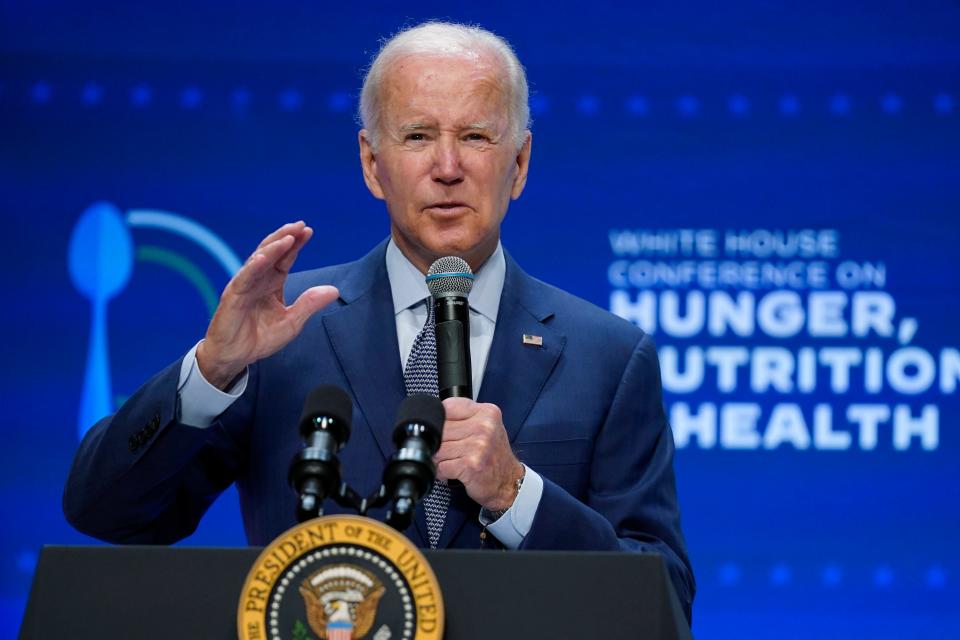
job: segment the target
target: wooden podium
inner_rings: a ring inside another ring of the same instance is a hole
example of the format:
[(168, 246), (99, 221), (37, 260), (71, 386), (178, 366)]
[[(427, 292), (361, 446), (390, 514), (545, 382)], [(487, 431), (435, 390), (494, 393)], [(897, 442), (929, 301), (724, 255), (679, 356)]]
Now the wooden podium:
[[(640, 638), (653, 640), (690, 638), (690, 631), (659, 556), (610, 553), (457, 551), (424, 551), (442, 588), (446, 611), (446, 638), (450, 640), (497, 639)], [(237, 602), (244, 579), (261, 549), (255, 548), (97, 547), (45, 547), (41, 554), (21, 630), (21, 639), (69, 638), (76, 640), (111, 638), (225, 640), (236, 637)]]

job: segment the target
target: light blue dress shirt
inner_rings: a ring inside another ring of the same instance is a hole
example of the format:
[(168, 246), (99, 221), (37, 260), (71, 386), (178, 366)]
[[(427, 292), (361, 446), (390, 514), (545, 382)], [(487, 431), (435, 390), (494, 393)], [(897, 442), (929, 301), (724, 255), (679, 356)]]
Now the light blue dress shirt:
[[(470, 344), (474, 395), (479, 394), (495, 329), (506, 269), (502, 246), (498, 243), (497, 249), (478, 271), (469, 297), (470, 309)], [(430, 294), (423, 275), (402, 253), (391, 239), (386, 250), (386, 266), (394, 303), (400, 362), (406, 362), (415, 339), (425, 323), (427, 315), (426, 299)], [(221, 391), (204, 378), (196, 363), (197, 344), (186, 355), (181, 366), (178, 388), (181, 423), (200, 428), (206, 428), (245, 391), (248, 377), (246, 371), (228, 391)], [(481, 510), (479, 520), (505, 547), (513, 549), (518, 548), (530, 529), (543, 493), (543, 480), (537, 473), (525, 465), (524, 481), (513, 505), (498, 519), (494, 520), (489, 512)]]

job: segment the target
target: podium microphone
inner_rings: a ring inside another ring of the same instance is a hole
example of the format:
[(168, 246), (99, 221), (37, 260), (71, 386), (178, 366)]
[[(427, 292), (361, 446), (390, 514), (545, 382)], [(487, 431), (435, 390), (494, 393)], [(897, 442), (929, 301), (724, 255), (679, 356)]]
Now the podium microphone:
[(401, 532), (410, 525), (417, 502), (430, 490), (436, 474), (436, 468), (433, 457), (440, 445), (445, 417), (445, 410), (440, 400), (434, 396), (423, 394), (416, 394), (405, 397), (398, 409), (393, 438), (398, 449), (391, 458), (384, 471), (383, 486), (393, 505), (386, 515), (386, 523)]
[(441, 400), (451, 397), (462, 397), (473, 398), (470, 346), (469, 311), (468, 299), (475, 277), (466, 261), (459, 257), (449, 256), (438, 259), (430, 266), (426, 278), (427, 285), (434, 299), (439, 395)]
[(349, 438), (352, 418), (352, 402), (346, 392), (334, 385), (322, 385), (313, 390), (305, 401), (299, 428), (306, 445), (293, 459), (289, 472), (288, 481), (298, 494), (297, 521), (302, 522), (322, 515), (322, 504), (324, 499), (338, 490), (340, 483), (340, 466), (337, 454)]

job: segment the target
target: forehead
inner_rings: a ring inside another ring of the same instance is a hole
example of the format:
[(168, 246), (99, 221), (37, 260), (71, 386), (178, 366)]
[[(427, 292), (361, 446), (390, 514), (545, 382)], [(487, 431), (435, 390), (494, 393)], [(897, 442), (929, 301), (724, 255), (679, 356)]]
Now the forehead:
[(396, 124), (396, 120), (427, 119), (455, 125), (453, 121), (481, 119), (498, 121), (506, 118), (508, 109), (508, 87), (502, 68), (495, 61), (480, 55), (468, 57), (462, 56), (415, 55), (399, 58), (385, 70), (383, 88), (383, 114), (389, 122)]

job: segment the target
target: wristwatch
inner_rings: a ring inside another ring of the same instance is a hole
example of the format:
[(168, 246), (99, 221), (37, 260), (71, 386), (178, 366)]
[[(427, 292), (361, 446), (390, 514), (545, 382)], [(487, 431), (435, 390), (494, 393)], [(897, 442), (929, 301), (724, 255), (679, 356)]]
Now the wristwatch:
[[(490, 510), (489, 513), (492, 518), (492, 523), (498, 520), (508, 511), (510, 507), (499, 510)], [(522, 486), (525, 476), (526, 469), (524, 469), (524, 475), (520, 476), (515, 482), (515, 488), (518, 496)]]

